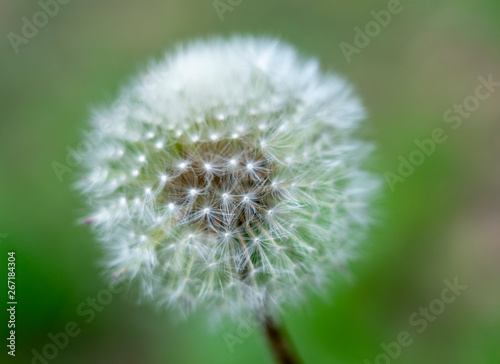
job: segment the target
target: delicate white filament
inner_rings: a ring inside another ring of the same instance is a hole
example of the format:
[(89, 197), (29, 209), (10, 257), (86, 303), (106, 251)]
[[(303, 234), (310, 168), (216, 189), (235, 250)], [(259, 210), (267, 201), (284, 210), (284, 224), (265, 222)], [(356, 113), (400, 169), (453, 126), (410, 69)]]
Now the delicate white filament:
[[(236, 37), (195, 42), (184, 46), (153, 65), (124, 90), (110, 109), (97, 112), (92, 125), (102, 125), (103, 120), (113, 127), (100, 131), (101, 141), (81, 153), (87, 172), (77, 186), (87, 197), (92, 212), (88, 218), (107, 252), (107, 266), (115, 279), (137, 282), (144, 296), (151, 296), (161, 303), (185, 311), (202, 304), (211, 306), (214, 313), (247, 314), (265, 310), (271, 315), (285, 302), (296, 303), (309, 288), (322, 288), (330, 272), (348, 262), (370, 221), (368, 204), (378, 182), (360, 167), (369, 152), (369, 145), (352, 137), (365, 113), (348, 84), (336, 75), (321, 73), (317, 61), (301, 58), (294, 49), (275, 40)], [(144, 75), (154, 75), (154, 82)]]

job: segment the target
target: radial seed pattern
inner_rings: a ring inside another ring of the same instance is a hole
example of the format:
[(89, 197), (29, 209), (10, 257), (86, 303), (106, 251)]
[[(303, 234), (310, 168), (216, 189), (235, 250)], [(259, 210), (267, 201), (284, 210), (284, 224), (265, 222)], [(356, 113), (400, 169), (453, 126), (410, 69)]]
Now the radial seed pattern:
[(275, 41), (246, 38), (193, 43), (153, 66), (130, 85), (110, 109), (98, 112), (94, 118), (94, 128), (90, 141), (98, 139), (83, 155), (89, 173), (77, 185), (89, 198), (89, 204), (94, 212), (88, 217), (108, 253), (106, 263), (115, 278), (139, 281), (144, 294), (156, 298), (159, 302), (187, 311), (202, 302), (217, 307), (217, 312), (236, 314), (264, 308), (271, 312), (285, 301), (295, 302), (305, 287), (321, 287), (324, 276), (347, 261), (367, 222), (366, 204), (376, 185), (369, 175), (358, 168), (367, 150), (366, 145), (353, 139), (352, 133), (363, 114), (361, 107), (344, 82), (336, 77), (320, 74), (316, 62), (300, 60), (292, 49)]

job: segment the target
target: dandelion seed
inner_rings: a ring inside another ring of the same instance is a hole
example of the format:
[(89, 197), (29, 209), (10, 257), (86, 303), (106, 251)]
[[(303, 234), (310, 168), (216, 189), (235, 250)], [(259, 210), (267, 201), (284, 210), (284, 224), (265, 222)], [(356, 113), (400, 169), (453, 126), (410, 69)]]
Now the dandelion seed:
[(353, 137), (365, 111), (342, 78), (321, 73), (315, 62), (301, 58), (293, 48), (273, 40), (236, 37), (228, 40), (198, 41), (180, 48), (154, 65), (148, 72), (157, 75), (154, 88), (142, 77), (123, 90), (115, 108), (97, 114), (94, 126), (109, 120), (113, 125), (102, 142), (81, 153), (87, 174), (77, 185), (89, 202), (91, 212), (85, 221), (94, 228), (107, 253), (107, 266), (116, 279), (138, 283), (144, 296), (151, 296), (160, 303), (185, 312), (204, 305), (216, 314), (240, 317), (259, 311), (272, 318), (285, 302), (298, 304), (304, 292), (311, 288), (323, 289), (327, 273), (348, 262), (370, 222), (369, 202), (377, 188), (377, 180), (360, 168), (369, 150), (368, 144)]

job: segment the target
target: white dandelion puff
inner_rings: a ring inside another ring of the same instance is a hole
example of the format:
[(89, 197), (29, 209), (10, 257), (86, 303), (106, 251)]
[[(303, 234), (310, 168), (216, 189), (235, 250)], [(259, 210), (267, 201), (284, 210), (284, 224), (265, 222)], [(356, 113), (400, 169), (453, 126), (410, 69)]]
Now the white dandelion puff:
[(316, 60), (302, 60), (291, 47), (273, 40), (236, 37), (228, 40), (219, 39), (195, 42), (182, 47), (150, 67), (147, 73), (156, 75), (153, 83), (140, 77), (125, 89), (113, 106), (98, 113), (94, 125), (105, 119), (112, 126), (104, 131), (102, 143), (82, 154), (87, 174), (78, 184), (93, 213), (85, 220), (91, 223), (108, 254), (106, 263), (112, 275), (128, 281), (137, 281), (145, 296), (152, 296), (159, 302), (187, 312), (203, 304), (216, 313), (236, 315), (261, 311), (271, 315), (286, 302), (295, 304), (308, 288), (323, 288), (325, 276), (351, 257), (370, 221), (369, 203), (378, 181), (360, 167), (370, 149), (369, 145), (354, 138), (353, 134), (364, 115), (363, 108), (346, 82), (334, 75), (320, 73)]

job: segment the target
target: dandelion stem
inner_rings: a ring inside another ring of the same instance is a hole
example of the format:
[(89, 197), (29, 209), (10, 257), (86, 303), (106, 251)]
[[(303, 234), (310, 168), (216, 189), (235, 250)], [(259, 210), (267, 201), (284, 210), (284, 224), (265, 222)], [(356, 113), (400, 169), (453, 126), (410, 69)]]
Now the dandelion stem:
[(290, 338), (284, 327), (280, 325), (269, 316), (266, 316), (263, 320), (263, 325), (269, 345), (272, 350), (277, 363), (282, 364), (302, 364), (302, 362), (298, 356), (294, 348)]

